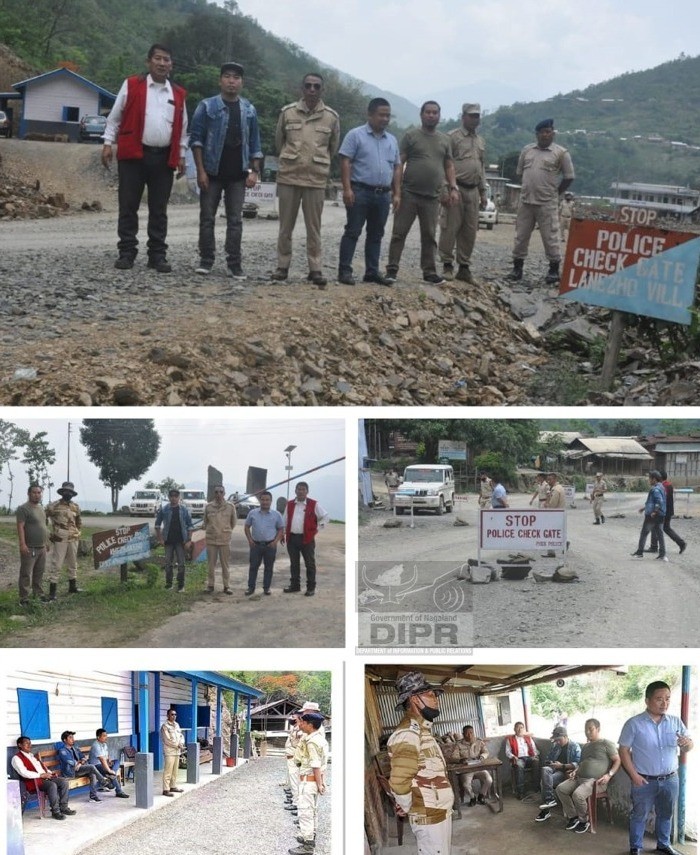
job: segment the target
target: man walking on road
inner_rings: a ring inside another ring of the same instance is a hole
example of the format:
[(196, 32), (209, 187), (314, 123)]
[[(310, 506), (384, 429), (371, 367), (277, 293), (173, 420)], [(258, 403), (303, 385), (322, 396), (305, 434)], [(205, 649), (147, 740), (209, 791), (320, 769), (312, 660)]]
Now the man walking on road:
[[(483, 138), (477, 134), (481, 116), (481, 105), (465, 103), (462, 108), (462, 126), (448, 133), (454, 165), (459, 198), (456, 204), (443, 206), (440, 215), (440, 231), (439, 250), (443, 268), (443, 275), (446, 280), (456, 279), (471, 284), (475, 284), (470, 268), (470, 262), (479, 226), (479, 211), (485, 209), (488, 200), (484, 168), (485, 146)], [(455, 243), (458, 269), (454, 276)]]
[(391, 106), (385, 98), (375, 98), (369, 102), (367, 123), (348, 132), (340, 148), (341, 177), (343, 186), (343, 197), (347, 220), (340, 246), (339, 258), (338, 283), (355, 285), (352, 267), (352, 260), (362, 229), (366, 225), (364, 281), (384, 285), (389, 284), (379, 272), (381, 243), (390, 207), (396, 212), (400, 202), (402, 168), (396, 138), (386, 130), (391, 118)]
[(47, 602), (42, 583), (45, 569), (47, 547), (49, 534), (46, 522), (46, 515), (42, 504), (43, 488), (37, 484), (31, 484), (28, 490), (28, 501), (16, 509), (16, 523), (20, 555), (19, 586), (19, 601), (21, 606), (29, 606), (30, 588), (32, 594), (43, 602)]
[(658, 546), (659, 553), (656, 560), (668, 561), (665, 552), (665, 542), (662, 528), (666, 513), (666, 495), (662, 483), (661, 475), (656, 469), (649, 472), (650, 487), (644, 507), (639, 509), (639, 513), (644, 513), (644, 520), (640, 534), (637, 550), (631, 556), (642, 559), (647, 536), (651, 532)]
[(670, 688), (664, 681), (654, 681), (647, 686), (645, 692), (646, 711), (625, 721), (619, 740), (621, 762), (631, 781), (632, 809), (629, 826), (630, 855), (640, 855), (643, 850), (643, 839), (647, 818), (653, 808), (655, 816), (656, 851), (671, 855), (681, 855), (670, 844), (674, 808), (678, 799), (679, 782), (678, 777), (679, 753), (688, 753), (694, 746), (683, 720), (668, 713), (671, 695)]
[(215, 588), (215, 571), (217, 558), (221, 565), (223, 587), (224, 593), (229, 595), (233, 593), (230, 587), (229, 563), (231, 534), (236, 525), (237, 519), (235, 506), (225, 500), (225, 488), (221, 485), (217, 485), (214, 489), (214, 500), (206, 504), (203, 520), (203, 526), (205, 531), (207, 551), (208, 571), (207, 593), (213, 593)]
[(107, 120), (102, 153), (102, 164), (109, 169), (113, 158), (112, 147), (116, 140), (119, 182), (118, 257), (114, 267), (124, 270), (132, 268), (138, 251), (138, 213), (144, 189), (148, 187), (148, 267), (159, 273), (170, 273), (172, 269), (167, 260), (167, 206), (172, 189), (174, 172), (180, 177), (185, 173), (185, 155), (188, 139), (185, 101), (186, 90), (168, 80), (173, 66), (170, 48), (154, 43), (149, 50), (146, 64), (149, 73), (131, 77), (123, 82)]
[(558, 284), (560, 275), (561, 246), (559, 230), (559, 199), (576, 177), (569, 151), (554, 142), (554, 119), (544, 119), (534, 127), (538, 142), (526, 145), (521, 152), (516, 171), (522, 183), (520, 202), (516, 217), (513, 257), (513, 270), (506, 278), (512, 281), (522, 281), (524, 262), (527, 256), (530, 239), (535, 227), (539, 226), (540, 234), (549, 266), (545, 281), (549, 284)]
[(405, 165), (401, 193), (401, 202), (395, 215), (385, 278), (393, 283), (397, 278), (400, 260), (408, 234), (417, 216), (420, 225), (421, 257), (420, 262), (423, 273), (423, 281), (436, 285), (444, 283), (444, 278), (436, 272), (436, 234), (441, 192), (446, 181), (448, 187), (446, 205), (456, 204), (459, 196), (449, 138), (436, 130), (440, 120), (440, 107), (437, 102), (427, 101), (422, 105), (420, 115), (421, 127), (409, 130), (402, 139), (400, 145), (401, 162)]
[[(666, 471), (661, 471), (662, 485), (664, 489), (666, 498), (666, 509), (663, 526), (663, 532), (679, 546), (679, 555), (685, 551), (687, 544), (671, 527), (671, 522), (674, 516), (675, 511), (674, 504), (674, 490), (673, 485), (668, 476)], [(643, 551), (647, 552), (655, 553), (659, 551), (654, 531), (652, 529), (650, 548)]]
[(300, 561), (303, 556), (306, 572), (306, 589), (305, 596), (314, 596), (316, 583), (315, 537), (319, 529), (323, 529), (328, 522), (329, 516), (316, 501), (308, 497), (308, 483), (300, 481), (295, 488), (295, 501), (288, 503), (286, 510), (286, 535), (287, 549), (290, 560), (290, 586), (284, 589), (284, 593), (300, 592), (301, 588), (301, 578)]
[(321, 222), (327, 181), (333, 156), (338, 152), (340, 127), (338, 114), (322, 101), (323, 79), (320, 74), (310, 73), (303, 78), (301, 99), (282, 108), (277, 125), (275, 141), (279, 159), (279, 170), (277, 180), (277, 192), (279, 204), (279, 230), (277, 252), (277, 268), (271, 277), (273, 281), (287, 281), (292, 254), (292, 235), (301, 204), (307, 236), (308, 281), (320, 287), (325, 287), (327, 281), (323, 273), (321, 233)]
[(195, 272), (206, 276), (213, 268), (215, 256), (214, 224), (222, 193), (223, 194), (227, 224), (225, 246), (228, 273), (236, 280), (247, 279), (242, 269), (241, 241), (242, 237), (242, 213), (246, 188), (252, 188), (258, 183), (262, 154), (256, 109), (251, 102), (241, 96), (244, 69), (238, 62), (226, 62), (221, 66), (219, 83), (220, 94), (200, 101), (193, 116), (190, 143), (197, 172), (197, 182), (200, 192), (199, 249), (200, 260)]

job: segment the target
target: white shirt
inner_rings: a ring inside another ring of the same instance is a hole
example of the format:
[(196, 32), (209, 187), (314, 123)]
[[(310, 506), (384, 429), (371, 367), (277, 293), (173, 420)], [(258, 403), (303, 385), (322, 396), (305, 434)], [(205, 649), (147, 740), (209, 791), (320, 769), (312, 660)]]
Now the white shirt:
[[(170, 145), (174, 115), (174, 100), (172, 87), (168, 79), (163, 83), (156, 83), (149, 73), (146, 78), (147, 86), (146, 108), (142, 143), (149, 146), (165, 148)], [(113, 144), (117, 138), (128, 93), (128, 83), (126, 79), (122, 84), (112, 109), (108, 117), (104, 137), (105, 144)], [(188, 119), (186, 110), (183, 104), (183, 120), (180, 144), (180, 156), (184, 157), (188, 142)]]
[(44, 775), (46, 771), (41, 765), (39, 761), (30, 753), (19, 751), (22, 755), (30, 760), (36, 771), (34, 772), (27, 768), (16, 753), (12, 758), (12, 765), (14, 769), (22, 778), (31, 779), (37, 779)]
[[(306, 504), (306, 499), (300, 502), (297, 498), (295, 502), (290, 531), (294, 534), (303, 534), (304, 528), (304, 520)], [(324, 528), (329, 519), (329, 514), (316, 502), (315, 512), (318, 522), (319, 530)]]

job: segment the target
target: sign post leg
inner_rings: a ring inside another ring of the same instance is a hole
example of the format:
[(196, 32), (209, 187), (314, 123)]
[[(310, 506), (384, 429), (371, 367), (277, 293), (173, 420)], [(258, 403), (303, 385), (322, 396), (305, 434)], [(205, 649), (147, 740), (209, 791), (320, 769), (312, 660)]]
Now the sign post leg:
[(602, 391), (610, 391), (612, 387), (620, 351), (625, 323), (624, 313), (619, 311), (613, 311), (609, 334), (605, 352), (601, 378), (601, 387)]

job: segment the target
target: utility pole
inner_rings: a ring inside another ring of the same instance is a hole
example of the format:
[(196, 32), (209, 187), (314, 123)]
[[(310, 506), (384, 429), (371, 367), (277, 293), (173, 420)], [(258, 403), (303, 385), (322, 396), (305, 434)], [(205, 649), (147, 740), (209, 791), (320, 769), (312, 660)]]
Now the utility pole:
[(72, 423), (68, 422), (67, 433), (67, 471), (66, 480), (70, 482), (70, 446), (71, 428), (71, 424)]

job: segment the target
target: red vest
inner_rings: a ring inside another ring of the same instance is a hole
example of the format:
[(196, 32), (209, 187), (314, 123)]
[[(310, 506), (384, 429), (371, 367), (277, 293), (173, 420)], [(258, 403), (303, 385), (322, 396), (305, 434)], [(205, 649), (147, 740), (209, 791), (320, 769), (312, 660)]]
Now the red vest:
[[(127, 96), (117, 136), (117, 160), (143, 159), (143, 135), (145, 120), (147, 89), (146, 77), (140, 75), (127, 78)], [(183, 120), (183, 108), (187, 90), (171, 82), (175, 104), (174, 116), (168, 161), (168, 166), (173, 169), (177, 169), (180, 161), (180, 142)]]
[[(36, 768), (29, 759), (23, 752), (19, 751), (18, 750), (17, 755), (21, 760), (27, 769), (32, 772), (36, 772)], [(30, 792), (37, 792), (37, 782), (42, 779), (24, 778), (27, 791)], [(44, 766), (41, 761), (37, 760), (40, 766), (46, 771)]]
[[(314, 538), (318, 530), (318, 523), (315, 510), (317, 502), (313, 499), (307, 498), (305, 507), (302, 544), (305, 545), (311, 542)], [(296, 502), (292, 501), (287, 504), (287, 513), (286, 534), (288, 538), (291, 533), (291, 526)]]
[[(512, 754), (516, 759), (518, 756), (518, 745), (516, 735), (512, 735), (508, 737)], [(523, 738), (525, 739), (528, 749), (528, 754), (531, 758), (536, 755), (536, 748), (530, 736), (525, 735)]]

